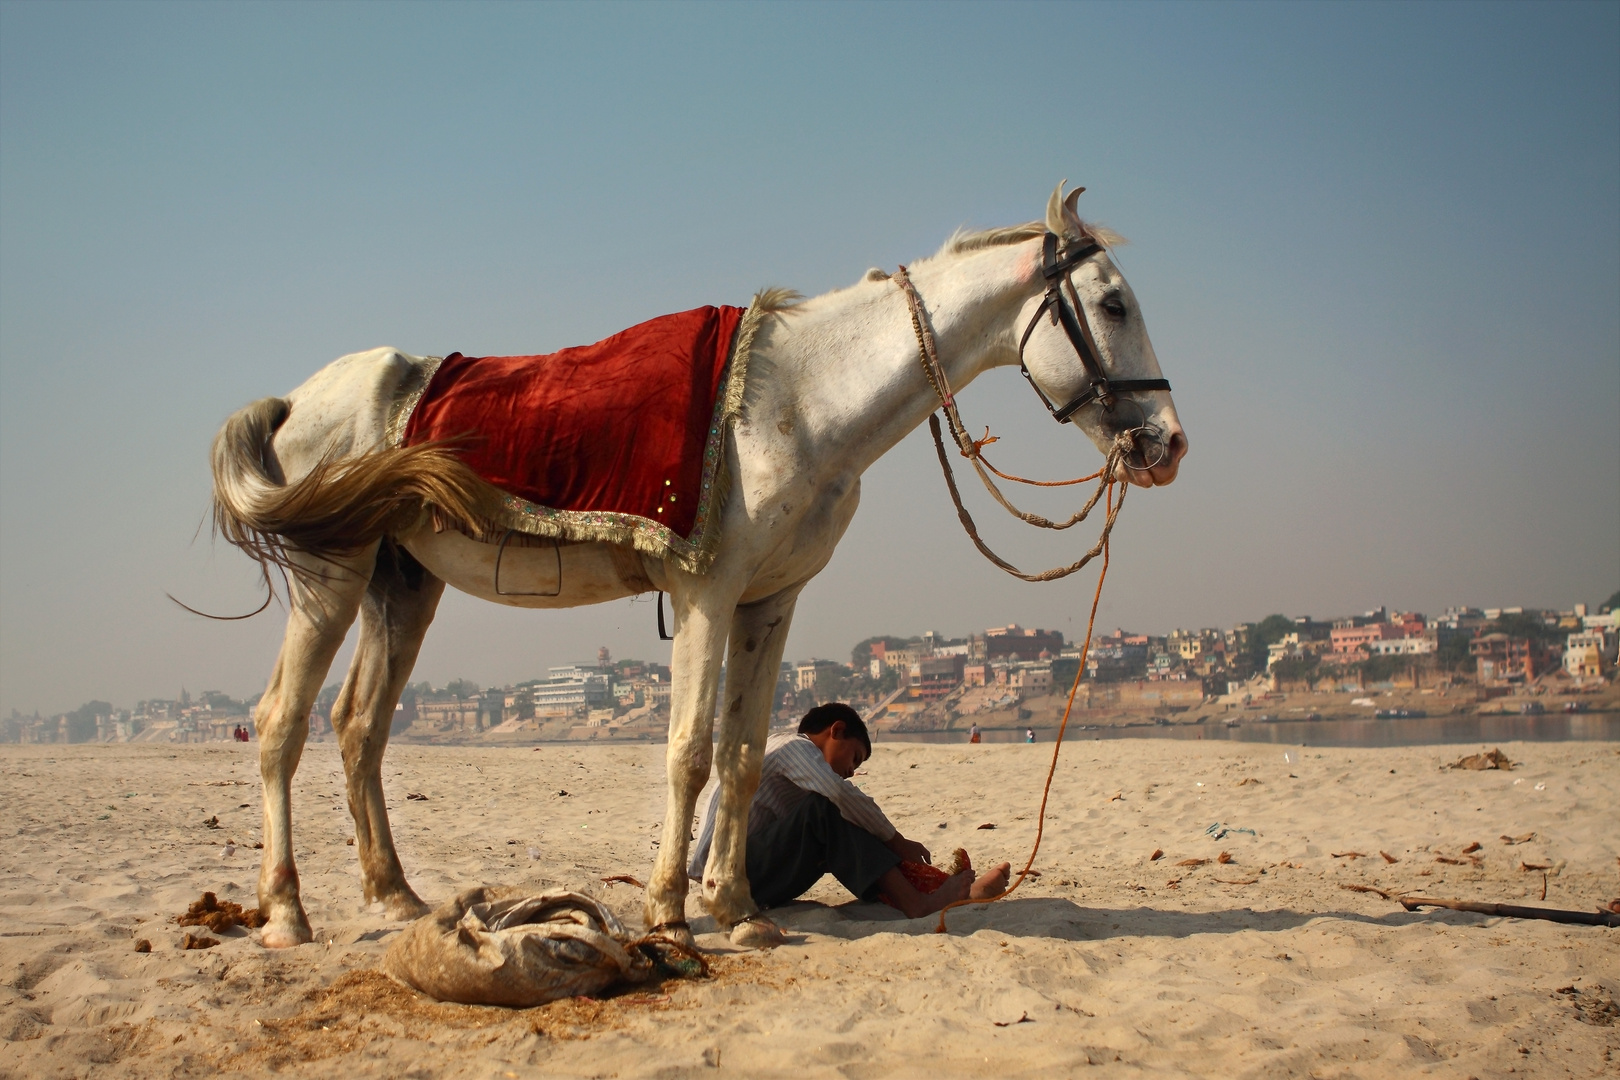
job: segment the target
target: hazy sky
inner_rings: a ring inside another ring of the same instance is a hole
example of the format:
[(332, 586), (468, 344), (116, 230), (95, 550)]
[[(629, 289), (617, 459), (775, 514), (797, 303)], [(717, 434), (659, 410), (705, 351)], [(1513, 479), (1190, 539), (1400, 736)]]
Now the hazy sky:
[[(1123, 256), (1192, 444), (1176, 485), (1132, 496), (1119, 525), (1101, 621), (1154, 632), (1286, 614), (1602, 601), (1620, 581), (1620, 5), (555, 5), (113, 5), (0, 3), (0, 709), (51, 710), (216, 688), (241, 696), (263, 687), (283, 628), (279, 608), (247, 623), (210, 624), (170, 605), (165, 590), (209, 610), (248, 611), (259, 599), (246, 558), (194, 534), (208, 507), (207, 445), (228, 412), (257, 397), (287, 392), (335, 356), (387, 343), (418, 354), (536, 352), (593, 341), (644, 318), (785, 285), (813, 294), (933, 251), (953, 229), (1037, 218), (1058, 179), (1088, 186), (1081, 209), (1133, 238)], [(1028, 586), (985, 564), (958, 528), (924, 429), (867, 473), (862, 508), (832, 563), (802, 598), (787, 655), (841, 657), (864, 635), (969, 630), (1012, 621), (1079, 632), (1090, 581)], [(618, 655), (665, 658), (647, 601), (551, 613), (521, 612), (449, 595), (423, 652), (417, 678), (515, 682), (608, 646)], [(1052, 477), (1091, 470), (1097, 455), (1072, 429), (1050, 423), (1015, 371), (997, 371), (961, 396), (967, 422), (999, 431), (998, 465)], [(992, 515), (979, 499), (987, 537), (1021, 565), (1069, 561), (1085, 538), (1054, 542)]]

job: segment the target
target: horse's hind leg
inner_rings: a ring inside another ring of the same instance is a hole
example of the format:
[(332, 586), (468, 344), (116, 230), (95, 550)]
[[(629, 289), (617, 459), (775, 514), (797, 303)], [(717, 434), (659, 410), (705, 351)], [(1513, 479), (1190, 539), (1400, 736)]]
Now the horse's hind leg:
[(445, 585), (393, 541), (383, 540), (378, 551), (375, 569), (360, 608), (360, 634), (352, 664), (332, 711), (332, 723), (339, 740), (345, 771), (349, 806), (353, 819), (366, 902), (381, 902), (390, 918), (412, 920), (428, 910), (406, 881), (392, 838), (382, 786), (381, 768), (395, 707), (412, 669)]
[(289, 575), (289, 614), (283, 644), (268, 686), (255, 711), (255, 725), (260, 739), (260, 763), (264, 805), (264, 853), (258, 884), (259, 909), (267, 918), (261, 941), (271, 948), (299, 945), (313, 938), (302, 904), (292, 845), (290, 786), (308, 734), (308, 718), (324, 678), (356, 614), (374, 556), (375, 546), (337, 562), (298, 555), (293, 556), (302, 572)]

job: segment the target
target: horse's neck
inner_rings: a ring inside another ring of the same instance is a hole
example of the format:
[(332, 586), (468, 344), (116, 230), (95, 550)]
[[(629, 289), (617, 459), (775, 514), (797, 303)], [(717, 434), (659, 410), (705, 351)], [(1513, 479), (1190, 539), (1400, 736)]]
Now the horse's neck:
[[(789, 404), (804, 443), (819, 462), (857, 476), (937, 409), (940, 400), (924, 375), (908, 305), (898, 285), (889, 281), (865, 284), (807, 302), (804, 310), (785, 317), (782, 336), (772, 341), (773, 366), (784, 379), (777, 408)], [(1025, 243), (935, 259), (913, 267), (910, 277), (923, 300), (940, 360), (953, 391), (960, 391), (987, 368), (1016, 362), (1016, 319), (1034, 292), (1030, 247)]]

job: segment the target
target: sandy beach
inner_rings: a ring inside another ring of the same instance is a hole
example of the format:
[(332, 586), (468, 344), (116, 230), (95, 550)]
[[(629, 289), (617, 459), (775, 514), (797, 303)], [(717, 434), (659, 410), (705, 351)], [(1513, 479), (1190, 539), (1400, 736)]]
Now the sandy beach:
[[(324, 1077), (1033, 1076), (1383, 1077), (1610, 1076), (1620, 1073), (1620, 930), (1437, 912), (1412, 913), (1352, 884), (1401, 893), (1539, 905), (1586, 909), (1620, 896), (1620, 748), (1613, 743), (1503, 744), (1512, 771), (1450, 772), (1440, 766), (1475, 748), (1307, 749), (1291, 764), (1280, 746), (1081, 738), (1063, 747), (1035, 879), (1003, 903), (951, 912), (949, 933), (849, 897), (830, 879), (778, 916), (794, 940), (774, 953), (738, 954), (708, 919), (696, 919), (700, 944), (714, 952), (714, 976), (522, 1011), (438, 1005), (389, 981), (375, 970), (397, 926), (364, 909), (335, 747), (312, 744), (295, 781), (296, 853), (316, 943), (272, 953), (239, 928), (205, 951), (183, 951), (176, 917), (205, 890), (253, 906), (260, 818), (256, 745), (0, 747), (0, 1075), (17, 1078), (295, 1075)], [(384, 777), (400, 852), (413, 885), (431, 904), (478, 883), (583, 887), (639, 926), (641, 890), (601, 878), (648, 873), (662, 811), (662, 745), (562, 745), (504, 748), (405, 746), (391, 748)], [(882, 743), (858, 782), (939, 859), (963, 845), (979, 865), (1028, 855), (1050, 746)]]

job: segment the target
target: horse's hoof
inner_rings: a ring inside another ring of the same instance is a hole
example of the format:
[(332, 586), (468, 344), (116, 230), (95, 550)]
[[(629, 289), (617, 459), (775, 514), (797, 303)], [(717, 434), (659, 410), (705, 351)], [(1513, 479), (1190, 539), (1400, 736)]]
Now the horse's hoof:
[(432, 909), (412, 892), (408, 891), (406, 893), (389, 898), (383, 902), (383, 911), (386, 918), (395, 921), (413, 921), (429, 913)]
[(666, 939), (694, 952), (698, 951), (694, 935), (688, 923), (684, 920), (675, 920), (654, 925), (647, 932), (647, 937)]
[(786, 944), (788, 940), (787, 935), (770, 920), (762, 915), (755, 915), (734, 925), (730, 932), (730, 940), (732, 944), (742, 948), (759, 949), (771, 949)]
[(272, 949), (290, 948), (313, 941), (313, 934), (306, 921), (295, 924), (281, 924), (271, 923), (266, 925), (261, 932), (261, 943), (265, 948)]

